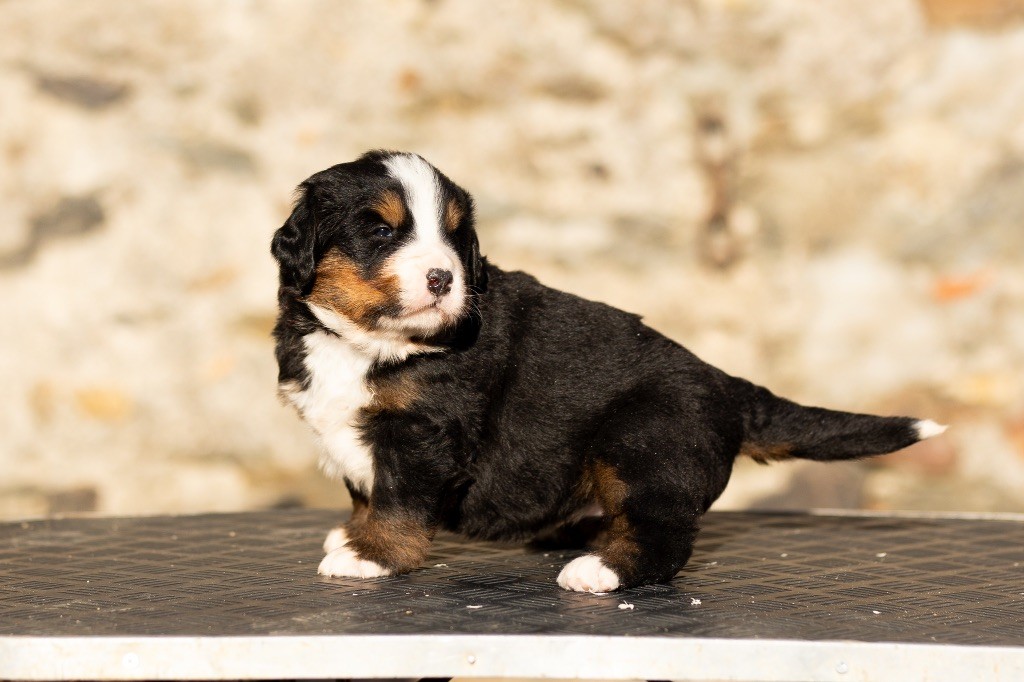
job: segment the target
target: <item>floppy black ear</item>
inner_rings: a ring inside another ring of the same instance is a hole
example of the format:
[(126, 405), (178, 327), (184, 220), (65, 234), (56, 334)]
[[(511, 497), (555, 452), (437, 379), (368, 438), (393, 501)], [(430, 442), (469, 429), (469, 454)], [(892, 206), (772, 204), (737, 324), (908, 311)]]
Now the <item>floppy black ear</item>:
[(468, 276), (468, 285), (471, 290), (477, 293), (485, 292), (487, 287), (486, 258), (482, 256), (480, 252), (478, 239), (474, 228), (471, 232), (468, 247), (467, 261), (465, 265)]
[(487, 288), (486, 258), (481, 256), (478, 239), (475, 227), (475, 206), (472, 196), (457, 186), (456, 190), (462, 198), (465, 209), (459, 233), (466, 235), (464, 246), (460, 249), (463, 253), (463, 264), (469, 289), (475, 293), (483, 293)]
[(305, 187), (300, 187), (301, 195), (288, 219), (274, 234), (271, 246), (271, 253), (279, 264), (280, 286), (294, 289), (301, 294), (306, 294), (313, 281), (315, 266), (314, 248), (315, 236), (314, 217)]

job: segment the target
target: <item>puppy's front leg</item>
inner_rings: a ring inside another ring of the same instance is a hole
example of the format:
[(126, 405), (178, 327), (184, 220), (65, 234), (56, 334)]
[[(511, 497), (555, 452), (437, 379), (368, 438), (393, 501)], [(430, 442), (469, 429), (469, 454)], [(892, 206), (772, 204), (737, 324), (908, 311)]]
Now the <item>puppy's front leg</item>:
[(353, 507), (351, 516), (348, 521), (337, 526), (328, 533), (323, 544), (323, 551), (327, 554), (347, 544), (355, 529), (365, 522), (368, 511), (368, 499), (351, 482), (346, 479), (345, 484), (349, 491)]
[(361, 520), (346, 527), (347, 535), (343, 544), (328, 551), (317, 571), (328, 576), (373, 577), (405, 573), (421, 565), (426, 558), (437, 527), (441, 495), (451, 468), (450, 458), (444, 454), (450, 451), (451, 443), (429, 423), (407, 419), (397, 414), (379, 413), (366, 420), (366, 433), (374, 446), (374, 477), (371, 494), (366, 502)]
[(380, 508), (371, 500), (364, 522), (351, 529), (351, 535), (345, 544), (329, 552), (320, 563), (318, 571), (321, 575), (369, 578), (404, 573), (418, 567), (426, 558), (435, 528), (422, 516), (409, 509)]

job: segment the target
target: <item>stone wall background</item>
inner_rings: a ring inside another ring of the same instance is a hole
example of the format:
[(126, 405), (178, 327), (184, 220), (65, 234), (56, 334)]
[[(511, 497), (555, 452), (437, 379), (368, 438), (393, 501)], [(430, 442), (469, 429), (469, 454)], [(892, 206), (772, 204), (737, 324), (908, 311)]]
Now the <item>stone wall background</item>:
[(316, 472), (314, 446), (303, 424), (276, 401), (271, 343), (275, 282), (268, 238), (288, 213), (292, 188), (308, 174), (377, 146), (419, 151), (477, 196), (484, 252), (503, 267), (529, 269), (547, 283), (632, 310), (712, 363), (799, 400), (836, 408), (917, 414), (953, 424), (947, 435), (881, 460), (834, 466), (741, 464), (721, 506), (1024, 510), (1024, 3), (1020, 0), (770, 0), (509, 3), (444, 0), (173, 2), (0, 2), (0, 518), (75, 511), (142, 513), (230, 510), (293, 504), (344, 505), (345, 495)]

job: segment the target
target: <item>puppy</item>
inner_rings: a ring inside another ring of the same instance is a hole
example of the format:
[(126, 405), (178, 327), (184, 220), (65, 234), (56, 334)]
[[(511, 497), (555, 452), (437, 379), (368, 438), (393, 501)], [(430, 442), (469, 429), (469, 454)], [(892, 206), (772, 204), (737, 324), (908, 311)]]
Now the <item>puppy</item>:
[(323, 470), (346, 484), (354, 505), (352, 520), (328, 533), (319, 573), (329, 576), (375, 577), (408, 572), (425, 561), (434, 532), (442, 528), (477, 539), (528, 540), (552, 534), (583, 540), (594, 550), (566, 564), (556, 581), (566, 590), (602, 592), (671, 579), (689, 559), (701, 516), (722, 492), (739, 454), (761, 462), (797, 458), (825, 461), (853, 459), (894, 451), (945, 430), (930, 420), (862, 415), (801, 406), (706, 364), (678, 344), (644, 325), (638, 316), (546, 287), (527, 274), (500, 270), (480, 255), (471, 196), (417, 154), (376, 151), (317, 173), (301, 184), (293, 213), (273, 237), (272, 252), (279, 265), (279, 316), (274, 330), (280, 394), (309, 423), (321, 442)]

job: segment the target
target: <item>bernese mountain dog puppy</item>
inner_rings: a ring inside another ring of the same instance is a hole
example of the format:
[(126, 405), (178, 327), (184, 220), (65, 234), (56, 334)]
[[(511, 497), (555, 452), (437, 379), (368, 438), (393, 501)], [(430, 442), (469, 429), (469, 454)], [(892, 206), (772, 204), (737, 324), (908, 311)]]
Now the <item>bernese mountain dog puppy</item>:
[(376, 577), (408, 572), (425, 562), (434, 533), (441, 528), (474, 538), (523, 541), (553, 535), (588, 543), (592, 551), (566, 564), (556, 581), (566, 590), (603, 592), (671, 579), (689, 559), (701, 516), (725, 488), (735, 459), (742, 454), (760, 462), (796, 458), (824, 461), (854, 459), (901, 449), (945, 429), (931, 420), (863, 415), (801, 406), (705, 363), (678, 344), (643, 324), (638, 316), (547, 287), (525, 273), (501, 271), (480, 255), (471, 196), (419, 155), (376, 150), (313, 175), (299, 186), (294, 211), (273, 237), (272, 252), (279, 265), (279, 316), (274, 330), (280, 394), (313, 428), (322, 446), (322, 469), (345, 484), (354, 502), (351, 520), (328, 533), (318, 573), (328, 576)]

